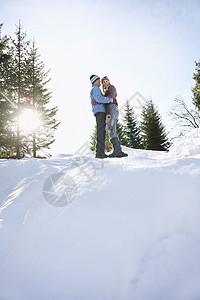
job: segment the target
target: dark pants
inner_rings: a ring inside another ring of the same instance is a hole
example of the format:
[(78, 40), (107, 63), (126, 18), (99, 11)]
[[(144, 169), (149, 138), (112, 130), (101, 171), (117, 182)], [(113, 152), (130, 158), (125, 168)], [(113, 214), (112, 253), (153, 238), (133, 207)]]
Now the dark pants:
[(105, 149), (105, 126), (106, 114), (102, 112), (100, 112), (95, 114), (97, 127), (97, 137), (96, 152), (97, 154), (101, 154), (104, 153)]

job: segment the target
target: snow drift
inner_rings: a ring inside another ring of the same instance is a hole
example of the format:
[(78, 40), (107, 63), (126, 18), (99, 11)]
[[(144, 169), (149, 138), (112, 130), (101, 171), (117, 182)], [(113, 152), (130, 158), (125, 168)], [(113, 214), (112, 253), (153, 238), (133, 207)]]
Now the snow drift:
[(191, 300), (200, 298), (200, 289), (199, 285), (200, 269), (198, 258), (200, 251), (200, 217), (199, 181), (200, 169), (199, 130), (197, 130), (178, 141), (168, 153), (141, 150), (125, 149), (129, 154), (128, 158), (99, 160), (93, 159), (93, 153), (88, 152), (83, 156), (62, 155), (48, 160), (30, 159), (23, 159), (19, 161), (1, 160), (0, 165), (1, 188), (0, 193), (1, 204), (0, 255), (0, 300), (66, 299), (75, 300), (86, 299), (113, 300), (149, 300), (162, 299)]
[(170, 154), (172, 154), (178, 156), (188, 156), (197, 154), (198, 156), (200, 153), (200, 129), (198, 128), (191, 130), (191, 131), (180, 138), (177, 138), (174, 143), (171, 147), (170, 150)]

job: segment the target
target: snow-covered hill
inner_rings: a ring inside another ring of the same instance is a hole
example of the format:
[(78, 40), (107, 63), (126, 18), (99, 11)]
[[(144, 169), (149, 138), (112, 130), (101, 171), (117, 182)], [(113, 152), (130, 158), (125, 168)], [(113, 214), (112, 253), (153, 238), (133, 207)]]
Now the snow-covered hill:
[(200, 265), (199, 261), (200, 245), (200, 198), (199, 194), (200, 164), (200, 131), (195, 130), (175, 143), (168, 153), (141, 150), (125, 149), (129, 154), (128, 158), (99, 160), (93, 159), (93, 153), (89, 152), (83, 156), (60, 155), (49, 160), (23, 159), (19, 161), (7, 160), (0, 161), (0, 203), (1, 207), (0, 224), (0, 300), (7, 300), (91, 300), (170, 300), (200, 300)]

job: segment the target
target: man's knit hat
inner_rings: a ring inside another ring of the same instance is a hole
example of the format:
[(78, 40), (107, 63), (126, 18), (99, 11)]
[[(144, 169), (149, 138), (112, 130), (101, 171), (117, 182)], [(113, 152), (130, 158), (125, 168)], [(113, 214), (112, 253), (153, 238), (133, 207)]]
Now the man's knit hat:
[(96, 75), (91, 75), (90, 78), (90, 80), (92, 84), (98, 79), (100, 79), (100, 77)]
[(110, 82), (109, 78), (106, 76), (104, 76), (101, 81), (102, 84), (104, 80), (108, 80)]

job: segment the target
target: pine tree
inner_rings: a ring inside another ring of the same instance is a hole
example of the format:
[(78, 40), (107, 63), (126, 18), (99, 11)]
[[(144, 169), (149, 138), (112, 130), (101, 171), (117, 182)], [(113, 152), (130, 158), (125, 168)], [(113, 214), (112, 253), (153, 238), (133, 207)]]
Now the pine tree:
[(195, 62), (196, 68), (196, 73), (193, 74), (193, 79), (196, 81), (195, 86), (192, 90), (193, 94), (193, 99), (192, 97), (193, 103), (200, 112), (200, 62)]
[(15, 137), (12, 130), (13, 116), (14, 108), (14, 104), (6, 97), (6, 93), (9, 97), (10, 88), (9, 79), (10, 57), (8, 53), (8, 49), (9, 39), (7, 36), (1, 36), (1, 31), (3, 24), (0, 24), (0, 158), (6, 158), (14, 156), (15, 146)]
[(106, 152), (110, 152), (112, 149), (112, 145), (110, 141), (110, 137), (109, 137), (108, 133), (106, 133), (105, 138), (105, 150)]
[(151, 99), (143, 108), (142, 115), (142, 120), (140, 128), (141, 128), (142, 139), (143, 145), (146, 150), (153, 150), (164, 151), (168, 149), (169, 145), (168, 139), (166, 134), (165, 132), (165, 128), (162, 123), (161, 118), (161, 117), (158, 112), (153, 103)]
[(5, 101), (4, 102), (3, 96), (2, 98), (0, 94), (0, 158), (6, 158), (13, 157), (15, 153), (15, 143), (16, 137), (13, 132), (11, 127), (12, 123), (12, 107), (9, 102)]
[(140, 134), (140, 130), (134, 115), (133, 109), (130, 105), (128, 101), (127, 101), (125, 109), (124, 124), (126, 132), (126, 137), (123, 142), (124, 142), (124, 145), (131, 148), (135, 148), (137, 149), (141, 148), (141, 141)]
[(92, 135), (90, 137), (90, 147), (91, 151), (95, 151), (96, 149), (97, 134), (97, 127), (95, 124)]
[(0, 26), (0, 64), (6, 64), (10, 57), (7, 53), (8, 48), (8, 44), (9, 38), (6, 36), (4, 36), (2, 37), (1, 33), (3, 25), (3, 23), (1, 23)]
[[(7, 46), (7, 59), (10, 58), (8, 63), (5, 61), (6, 55), (1, 55), (3, 52), (3, 45), (1, 42), (0, 55), (0, 73), (2, 80), (0, 80), (0, 88), (9, 99), (4, 106), (4, 109), (8, 112), (5, 106), (10, 103), (14, 106), (12, 116), (11, 128), (13, 133), (13, 139), (15, 139), (16, 157), (19, 158), (27, 155), (36, 157), (36, 151), (45, 149), (49, 149), (51, 144), (55, 141), (54, 133), (60, 123), (57, 120), (56, 116), (58, 109), (57, 107), (50, 107), (51, 92), (49, 91), (48, 84), (50, 80), (49, 76), (49, 71), (45, 72), (44, 68), (44, 64), (39, 58), (34, 42), (32, 43), (26, 39), (26, 34), (22, 30), (20, 22), (16, 30), (14, 39), (10, 38), (10, 42)], [(19, 123), (19, 114), (27, 108), (39, 114), (41, 119), (40, 127), (33, 131), (23, 133)], [(4, 118), (8, 119), (8, 115)]]
[(120, 144), (126, 146), (127, 144), (126, 130), (124, 125), (118, 120), (117, 123), (117, 133), (119, 138)]
[(54, 134), (55, 131), (60, 124), (57, 120), (56, 115), (59, 108), (55, 107), (49, 108), (49, 104), (51, 97), (51, 93), (48, 88), (48, 84), (50, 80), (49, 75), (49, 70), (46, 73), (44, 63), (40, 60), (40, 56), (38, 54), (38, 50), (35, 45), (35, 43), (33, 40), (32, 44), (27, 53), (27, 58), (26, 81), (26, 85), (29, 86), (28, 95), (29, 100), (30, 98), (30, 105), (34, 113), (38, 113), (41, 118), (41, 122), (40, 127), (32, 132), (32, 139), (33, 157), (36, 157), (36, 151), (43, 149), (49, 149), (51, 144), (55, 141)]
[(20, 134), (19, 117), (20, 113), (26, 105), (29, 105), (28, 92), (28, 88), (29, 88), (26, 84), (26, 67), (27, 69), (26, 60), (27, 48), (29, 44), (29, 41), (26, 41), (26, 34), (22, 30), (22, 26), (19, 20), (19, 24), (20, 25), (16, 26), (15, 39), (11, 39), (11, 44), (9, 48), (9, 54), (12, 58), (10, 65), (9, 74), (10, 82), (9, 84), (12, 88), (12, 93), (11, 97), (14, 102), (17, 103), (16, 120), (16, 129), (17, 133), (16, 150), (16, 156), (19, 160), (24, 154), (22, 152), (22, 143)]

